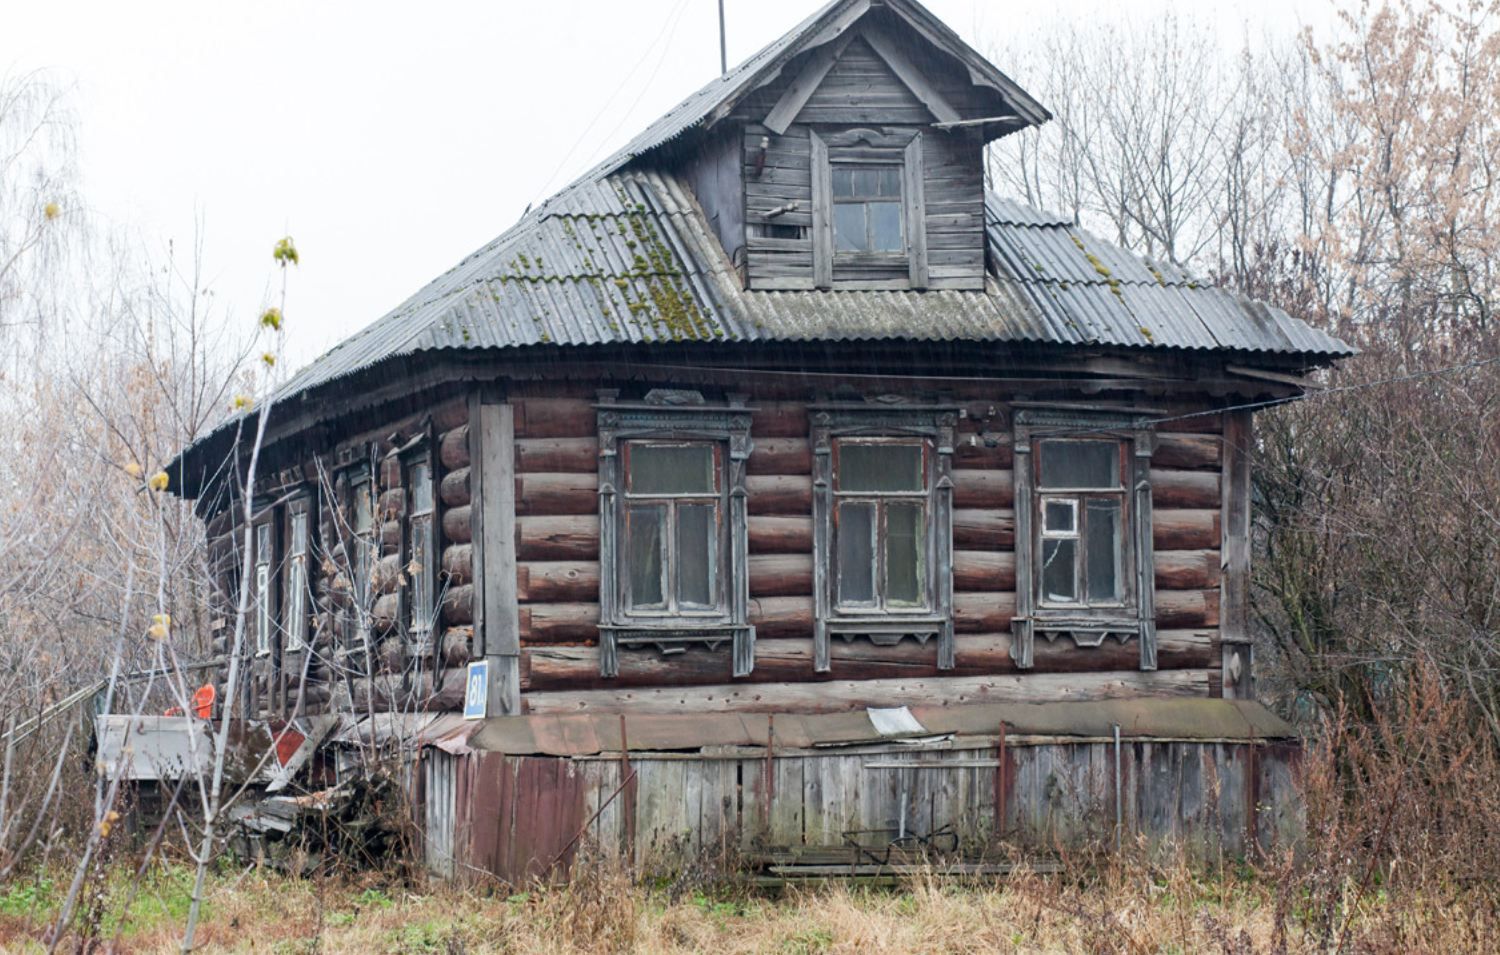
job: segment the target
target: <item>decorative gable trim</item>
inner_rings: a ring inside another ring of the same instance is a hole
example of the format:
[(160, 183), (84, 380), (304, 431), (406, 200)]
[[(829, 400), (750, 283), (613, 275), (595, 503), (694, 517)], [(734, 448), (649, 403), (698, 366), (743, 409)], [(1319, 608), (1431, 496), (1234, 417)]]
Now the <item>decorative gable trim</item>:
[(843, 54), (849, 43), (856, 36), (862, 38), (887, 65), (896, 77), (926, 107), (938, 124), (954, 124), (963, 122), (963, 118), (928, 80), (921, 70), (901, 51), (899, 42), (883, 30), (871, 24), (862, 24), (856, 29), (842, 32), (835, 40), (815, 49), (803, 70), (787, 88), (764, 120), (764, 125), (776, 135), (784, 135)]

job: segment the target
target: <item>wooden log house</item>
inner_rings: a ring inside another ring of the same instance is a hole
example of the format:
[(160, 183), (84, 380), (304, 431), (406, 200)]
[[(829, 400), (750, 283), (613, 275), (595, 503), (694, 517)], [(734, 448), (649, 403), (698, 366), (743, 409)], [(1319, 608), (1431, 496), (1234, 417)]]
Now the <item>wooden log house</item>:
[[(1311, 374), (1352, 350), (1292, 316), (1106, 243), (1068, 221), (985, 191), (985, 144), (1047, 121), (1046, 109), (913, 0), (839, 0), (683, 102), (611, 157), (369, 327), (298, 373), (276, 396), (254, 491), (252, 580), (238, 580), (246, 537), (228, 472), (246, 462), (243, 422), (231, 421), (184, 451), (171, 470), (173, 491), (197, 500), (225, 595), (252, 590), (240, 713), (255, 720), (338, 713), (351, 723), (397, 712), (426, 733), (421, 790), (433, 867), (521, 878), (573, 853), (581, 830), (640, 861), (649, 844), (813, 849), (954, 831), (965, 845), (1082, 831), (1093, 818), (1160, 836), (1206, 833), (1244, 850), (1265, 835), (1257, 805), (1291, 817), (1289, 730), (1256, 703), (1248, 620), (1251, 404), (1301, 395)], [(470, 664), (487, 663), (483, 720), (461, 721)], [(214, 648), (227, 663), (229, 627)]]

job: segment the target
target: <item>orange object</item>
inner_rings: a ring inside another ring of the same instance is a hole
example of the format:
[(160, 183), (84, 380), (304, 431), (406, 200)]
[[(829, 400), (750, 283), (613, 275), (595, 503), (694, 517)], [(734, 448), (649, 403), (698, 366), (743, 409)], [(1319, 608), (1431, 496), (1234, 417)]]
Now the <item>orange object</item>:
[(194, 694), (194, 711), (197, 718), (208, 719), (212, 718), (213, 707), (216, 697), (216, 692), (213, 684), (204, 684)]

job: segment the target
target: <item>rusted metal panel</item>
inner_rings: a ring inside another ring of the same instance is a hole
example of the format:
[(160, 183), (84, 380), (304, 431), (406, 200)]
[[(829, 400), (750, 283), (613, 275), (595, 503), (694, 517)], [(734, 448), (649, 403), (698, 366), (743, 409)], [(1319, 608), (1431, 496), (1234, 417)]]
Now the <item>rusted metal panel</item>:
[[(999, 722), (1008, 723), (1011, 734), (1108, 737), (1117, 724), (1126, 738), (1151, 737), (1194, 739), (1294, 739), (1296, 731), (1256, 701), (1211, 699), (1138, 699), (1113, 701), (914, 707), (909, 711), (920, 728), (909, 735), (992, 736)], [(609, 714), (548, 715), (497, 718), (482, 723), (467, 744), (477, 750), (524, 754), (578, 756), (620, 750), (620, 717)], [(632, 751), (696, 750), (740, 746), (766, 746), (772, 718), (766, 714), (643, 714), (627, 719)], [(822, 715), (776, 714), (774, 726), (778, 747), (795, 749), (828, 745), (874, 742), (887, 738), (864, 711)]]

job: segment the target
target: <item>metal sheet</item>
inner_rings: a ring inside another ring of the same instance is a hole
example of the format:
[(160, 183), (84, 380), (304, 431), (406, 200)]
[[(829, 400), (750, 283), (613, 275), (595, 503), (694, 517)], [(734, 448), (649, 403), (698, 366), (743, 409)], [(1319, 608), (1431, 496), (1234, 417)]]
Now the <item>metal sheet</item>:
[[(911, 712), (921, 733), (962, 735), (994, 735), (1002, 721), (1013, 734), (1107, 737), (1119, 723), (1123, 737), (1246, 740), (1296, 738), (1296, 730), (1256, 702), (1215, 699), (1144, 699), (1114, 701), (914, 707)], [(886, 739), (866, 711), (824, 715), (774, 714), (633, 715), (626, 718), (630, 751), (708, 751), (726, 747), (767, 745), (774, 726), (774, 745), (779, 748), (801, 748), (882, 741)], [(620, 717), (609, 713), (504, 717), (484, 721), (470, 742), (471, 749), (517, 755), (581, 756), (620, 750)]]

